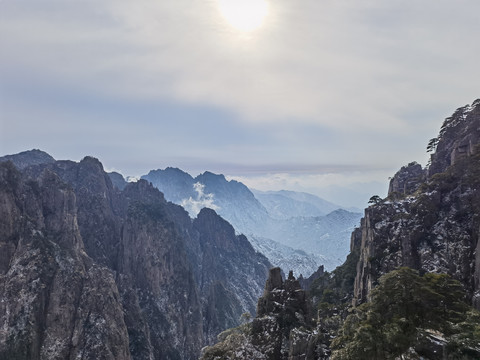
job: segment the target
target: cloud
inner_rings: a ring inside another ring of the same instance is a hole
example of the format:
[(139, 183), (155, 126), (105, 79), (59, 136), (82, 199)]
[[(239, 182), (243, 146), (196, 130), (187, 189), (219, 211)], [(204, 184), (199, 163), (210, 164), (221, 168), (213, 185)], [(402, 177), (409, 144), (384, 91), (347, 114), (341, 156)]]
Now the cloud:
[(81, 87), (100, 94), (132, 100), (163, 99), (193, 104), (203, 104), (233, 110), (242, 121), (251, 123), (289, 121), (313, 123), (344, 129), (352, 126), (380, 131), (404, 131), (415, 123), (400, 116), (411, 107), (436, 106), (446, 101), (454, 107), (472, 100), (479, 88), (470, 80), (480, 73), (475, 59), (480, 55), (480, 46), (469, 39), (480, 27), (475, 15), (480, 6), (476, 0), (462, 0), (461, 4), (437, 0), (384, 2), (379, 0), (363, 3), (303, 0), (299, 2), (280, 0), (270, 3), (270, 13), (263, 27), (247, 37), (229, 28), (221, 18), (216, 1), (181, 0), (173, 2), (141, 0), (136, 2), (116, 1), (43, 2), (33, 7), (33, 1), (12, 2), (4, 0), (1, 32), (10, 36), (2, 38), (2, 62), (5, 69), (16, 66), (19, 70), (28, 69), (37, 76)]
[(221, 16), (216, 0), (139, 1), (113, 0), (92, 1), (4, 0), (0, 2), (0, 124), (0, 152), (11, 153), (35, 147), (51, 152), (56, 158), (81, 159), (86, 153), (98, 157), (107, 165), (121, 170), (123, 174), (138, 175), (161, 166), (177, 166), (189, 171), (213, 170), (238, 175), (264, 171), (299, 175), (301, 168), (356, 164), (363, 169), (399, 167), (413, 160), (423, 162), (427, 140), (434, 137), (442, 122), (455, 109), (478, 97), (480, 43), (471, 40), (480, 30), (477, 17), (480, 7), (478, 0), (460, 0), (454, 3), (446, 0), (369, 0), (361, 2), (326, 0), (270, 0), (269, 13), (262, 27), (246, 36), (229, 27)]
[(204, 191), (205, 185), (200, 183), (201, 182), (196, 182), (193, 186), (194, 190), (197, 194), (196, 199), (190, 198), (181, 200), (181, 206), (186, 209), (191, 217), (194, 218), (199, 213), (201, 209), (205, 208), (209, 208), (214, 210), (218, 210), (220, 208), (214, 204), (214, 193), (205, 193)]

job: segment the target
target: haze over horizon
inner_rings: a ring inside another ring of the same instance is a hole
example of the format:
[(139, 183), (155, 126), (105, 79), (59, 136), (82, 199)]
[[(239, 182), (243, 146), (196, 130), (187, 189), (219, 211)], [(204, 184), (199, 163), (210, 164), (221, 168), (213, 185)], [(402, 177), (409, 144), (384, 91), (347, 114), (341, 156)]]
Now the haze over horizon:
[(53, 0), (2, 0), (0, 8), (0, 156), (36, 148), (46, 151), (56, 158), (79, 160), (88, 154), (99, 158), (107, 170), (116, 170), (125, 175), (141, 175), (158, 168), (177, 167), (194, 175), (207, 170), (238, 180), (255, 189), (307, 191), (344, 206), (359, 206), (374, 194), (385, 195), (389, 176), (410, 161), (427, 162), (425, 148), (429, 139), (436, 136), (443, 120), (456, 109), (480, 97), (479, 42), (472, 40), (480, 32), (479, 1), (389, 1), (371, 0), (364, 3), (304, 0), (300, 2), (254, 0), (244, 1), (245, 18), (237, 17), (236, 0), (178, 1), (171, 3), (143, 0), (135, 2), (106, 0), (65, 2)]

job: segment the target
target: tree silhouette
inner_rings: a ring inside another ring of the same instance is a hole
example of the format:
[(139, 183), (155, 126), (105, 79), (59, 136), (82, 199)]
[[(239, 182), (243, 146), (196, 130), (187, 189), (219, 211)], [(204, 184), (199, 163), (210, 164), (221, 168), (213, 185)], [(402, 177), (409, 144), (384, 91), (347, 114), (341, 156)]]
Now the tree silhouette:
[(369, 199), (368, 204), (377, 204), (381, 202), (382, 200), (381, 196), (375, 195), (373, 196)]
[(439, 140), (438, 138), (433, 138), (428, 142), (427, 149), (427, 153), (435, 151), (438, 144)]

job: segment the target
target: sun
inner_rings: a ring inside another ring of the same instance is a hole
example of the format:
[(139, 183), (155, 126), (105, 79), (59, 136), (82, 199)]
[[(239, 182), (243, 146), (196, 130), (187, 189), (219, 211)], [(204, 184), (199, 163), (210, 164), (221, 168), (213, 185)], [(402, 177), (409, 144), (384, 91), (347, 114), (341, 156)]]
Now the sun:
[(249, 32), (257, 29), (263, 24), (264, 20), (268, 13), (268, 2), (265, 0), (218, 0), (220, 12), (231, 26), (243, 32)]

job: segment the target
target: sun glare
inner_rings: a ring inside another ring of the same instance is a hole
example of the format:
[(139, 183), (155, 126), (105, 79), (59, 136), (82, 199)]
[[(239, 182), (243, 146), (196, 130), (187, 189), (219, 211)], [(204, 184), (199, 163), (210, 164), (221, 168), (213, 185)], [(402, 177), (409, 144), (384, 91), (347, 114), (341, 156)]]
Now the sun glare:
[(253, 31), (260, 27), (268, 13), (268, 2), (265, 0), (218, 0), (219, 4), (220, 12), (230, 25), (239, 30), (245, 32)]

